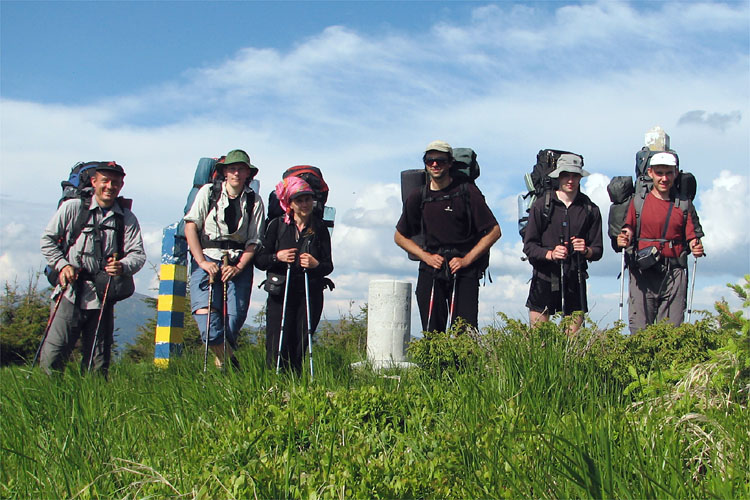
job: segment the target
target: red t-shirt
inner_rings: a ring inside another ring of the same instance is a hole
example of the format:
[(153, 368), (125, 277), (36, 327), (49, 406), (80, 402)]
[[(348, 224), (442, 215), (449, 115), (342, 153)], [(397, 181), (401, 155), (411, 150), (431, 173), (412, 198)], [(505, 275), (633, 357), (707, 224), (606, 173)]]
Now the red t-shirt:
[[(682, 208), (674, 207), (674, 200), (668, 201), (659, 199), (649, 192), (644, 201), (641, 216), (641, 232), (638, 236), (638, 249), (653, 246), (659, 247), (664, 257), (679, 257), (686, 248), (686, 243), (697, 237), (695, 229), (697, 220), (697, 215), (691, 202), (685, 209), (689, 211), (686, 219)], [(631, 201), (625, 221), (625, 225), (635, 232), (637, 227), (634, 201)], [(665, 238), (670, 241), (664, 242), (648, 241), (648, 239), (661, 239), (663, 233), (669, 205), (673, 205)]]

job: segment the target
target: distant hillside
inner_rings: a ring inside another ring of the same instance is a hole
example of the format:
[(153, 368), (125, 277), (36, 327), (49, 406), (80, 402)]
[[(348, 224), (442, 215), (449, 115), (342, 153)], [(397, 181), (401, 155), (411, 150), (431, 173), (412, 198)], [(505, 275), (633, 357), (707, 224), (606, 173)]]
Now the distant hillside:
[(152, 308), (143, 300), (150, 297), (136, 292), (133, 296), (118, 303), (115, 307), (115, 332), (114, 336), (118, 351), (121, 353), (127, 346), (134, 343), (136, 338), (139, 334), (137, 329), (155, 316), (156, 313), (155, 308)]

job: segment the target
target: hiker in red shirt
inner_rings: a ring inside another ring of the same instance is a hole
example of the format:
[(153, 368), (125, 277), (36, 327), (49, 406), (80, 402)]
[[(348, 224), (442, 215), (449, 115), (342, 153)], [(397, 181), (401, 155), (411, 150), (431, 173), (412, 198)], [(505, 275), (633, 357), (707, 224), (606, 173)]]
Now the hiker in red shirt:
[(678, 174), (676, 157), (668, 151), (654, 155), (646, 172), (653, 182), (653, 189), (646, 195), (640, 215), (636, 214), (635, 198), (631, 202), (622, 232), (616, 240), (620, 248), (633, 247), (629, 265), (630, 274), (629, 295), (629, 325), (631, 333), (635, 333), (648, 325), (664, 319), (677, 326), (682, 323), (687, 299), (687, 255), (689, 251), (696, 257), (704, 256), (704, 251), (700, 238), (704, 235), (697, 214), (690, 200), (680, 198), (672, 189)]

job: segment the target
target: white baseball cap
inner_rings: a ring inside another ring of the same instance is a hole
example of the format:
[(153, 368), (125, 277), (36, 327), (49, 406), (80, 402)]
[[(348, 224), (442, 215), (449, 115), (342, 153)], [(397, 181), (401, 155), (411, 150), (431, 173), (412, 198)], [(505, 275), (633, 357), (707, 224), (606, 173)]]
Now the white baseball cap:
[(661, 152), (656, 154), (652, 157), (650, 161), (649, 166), (659, 165), (677, 167), (677, 162), (675, 157), (673, 154), (666, 152)]

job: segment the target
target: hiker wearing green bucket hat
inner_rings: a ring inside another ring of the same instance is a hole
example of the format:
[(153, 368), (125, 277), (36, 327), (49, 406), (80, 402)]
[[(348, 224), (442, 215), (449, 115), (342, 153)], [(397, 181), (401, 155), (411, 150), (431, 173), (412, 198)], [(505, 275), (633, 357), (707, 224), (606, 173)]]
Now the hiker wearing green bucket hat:
[[(191, 298), (191, 310), (200, 330), (203, 342), (212, 350), (216, 357), (215, 364), (221, 368), (227, 358), (237, 365), (233, 352), (236, 347), (237, 336), (247, 316), (253, 277), (253, 260), (257, 245), (261, 242), (264, 214), (263, 202), (248, 185), (259, 169), (251, 164), (249, 156), (245, 151), (237, 149), (229, 152), (216, 167), (220, 178), (212, 184), (206, 184), (199, 190), (191, 207), (185, 217), (185, 234), (192, 258), (190, 282)], [(214, 280), (222, 282), (224, 286), (211, 286)], [(214, 199), (211, 195), (212, 189), (220, 192)]]

